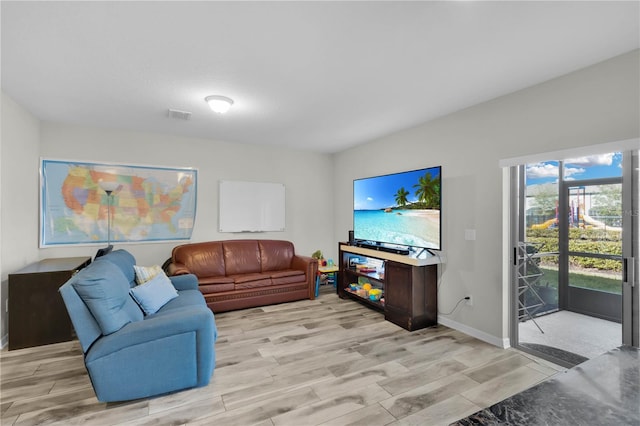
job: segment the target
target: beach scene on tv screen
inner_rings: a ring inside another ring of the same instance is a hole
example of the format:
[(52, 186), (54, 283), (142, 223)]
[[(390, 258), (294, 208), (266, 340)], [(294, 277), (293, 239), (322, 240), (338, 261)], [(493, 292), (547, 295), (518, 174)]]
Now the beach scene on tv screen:
[(354, 235), (356, 239), (408, 246), (440, 249), (440, 222), (441, 184), (440, 167), (432, 168), (355, 180), (354, 185)]

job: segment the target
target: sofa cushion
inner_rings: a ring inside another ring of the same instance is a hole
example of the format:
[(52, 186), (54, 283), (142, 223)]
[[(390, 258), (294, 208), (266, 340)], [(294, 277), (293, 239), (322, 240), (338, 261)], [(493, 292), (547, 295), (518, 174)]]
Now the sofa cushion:
[(98, 323), (103, 335), (107, 335), (115, 332), (131, 322), (142, 320), (143, 316), (141, 311), (129, 295), (130, 285), (127, 278), (119, 267), (113, 263), (99, 258), (88, 267), (82, 270), (72, 278), (72, 285)]
[(253, 281), (268, 280), (271, 278), (268, 274), (253, 273), (251, 274), (242, 274), (229, 277), (234, 279), (235, 284), (240, 284)]
[(273, 285), (273, 282), (269, 279), (263, 279), (263, 280), (244, 282), (245, 283), (236, 284), (235, 287), (236, 290), (243, 289), (249, 289), (256, 288), (269, 287)]
[(148, 266), (142, 266), (134, 265), (133, 268), (134, 268), (136, 280), (137, 284), (142, 284), (150, 280), (159, 274), (163, 272), (162, 268), (158, 265)]
[(267, 274), (273, 278), (279, 278), (295, 276), (299, 277), (305, 278), (305, 273), (306, 272), (298, 270), (288, 269), (287, 270), (283, 270), (271, 272)]
[(271, 279), (269, 275), (265, 274), (259, 274), (245, 274), (233, 276), (235, 283), (235, 289), (243, 289), (263, 287), (270, 286), (273, 284)]
[(228, 283), (214, 284), (209, 284), (199, 285), (199, 290), (204, 294), (219, 293), (221, 292), (232, 291), (235, 289), (235, 285), (232, 281)]
[(231, 277), (206, 277), (199, 280), (199, 284), (198, 288), (203, 294), (218, 293), (218, 292), (233, 291), (235, 288), (234, 279)]
[(288, 241), (274, 240), (259, 240), (261, 263), (262, 272), (281, 270), (289, 269), (291, 266), (291, 262), (294, 255), (294, 247), (292, 243)]
[(172, 252), (172, 260), (177, 263), (185, 265), (189, 271), (199, 277), (208, 277), (225, 276), (225, 261), (223, 253), (223, 246), (222, 242), (205, 242), (201, 243), (195, 243), (187, 244), (175, 247)]
[(241, 274), (257, 273), (261, 272), (260, 252), (257, 240), (232, 240), (223, 242), (225, 268), (227, 276), (231, 276)]
[(72, 285), (73, 277), (60, 287), (59, 291), (63, 299), (73, 325), (75, 331), (84, 353), (86, 353), (95, 341), (102, 337), (102, 331), (98, 323), (93, 315)]
[(190, 311), (193, 307), (200, 306), (207, 306), (201, 292), (197, 290), (186, 290), (178, 292), (178, 297), (174, 298), (168, 302), (159, 310), (155, 314), (147, 316), (146, 319), (163, 315), (174, 310), (185, 308)]
[(233, 278), (229, 277), (206, 277), (199, 279), (199, 284), (202, 285), (214, 285), (229, 284), (233, 284), (234, 280)]
[(306, 281), (306, 276), (304, 272), (296, 270), (286, 270), (284, 271), (277, 271), (270, 274), (272, 282), (275, 285), (297, 283)]
[(122, 272), (126, 278), (129, 283), (130, 287), (132, 287), (136, 284), (135, 279), (135, 272), (132, 265), (135, 265), (136, 261), (133, 255), (127, 251), (122, 249), (117, 249), (98, 259), (108, 261), (112, 263), (117, 266)]
[(131, 289), (130, 292), (132, 296), (138, 304), (147, 315), (153, 314), (174, 298), (178, 297), (178, 293), (167, 276), (162, 272), (154, 277), (150, 280)]

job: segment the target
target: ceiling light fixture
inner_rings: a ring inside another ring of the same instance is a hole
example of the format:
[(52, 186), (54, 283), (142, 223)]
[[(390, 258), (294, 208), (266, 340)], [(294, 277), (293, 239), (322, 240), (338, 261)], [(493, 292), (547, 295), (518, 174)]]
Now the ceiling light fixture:
[(212, 110), (217, 113), (221, 114), (225, 113), (230, 109), (234, 102), (233, 100), (228, 97), (217, 95), (206, 96), (205, 100), (209, 105)]

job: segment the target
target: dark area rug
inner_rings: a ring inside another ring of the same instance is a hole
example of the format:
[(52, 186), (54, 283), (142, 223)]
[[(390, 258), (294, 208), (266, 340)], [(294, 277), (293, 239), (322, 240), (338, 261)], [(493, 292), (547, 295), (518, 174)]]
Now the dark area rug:
[(549, 346), (539, 344), (529, 343), (520, 343), (521, 346), (553, 357), (560, 360), (564, 361), (570, 367), (578, 365), (588, 360), (586, 357), (567, 351), (557, 348)]

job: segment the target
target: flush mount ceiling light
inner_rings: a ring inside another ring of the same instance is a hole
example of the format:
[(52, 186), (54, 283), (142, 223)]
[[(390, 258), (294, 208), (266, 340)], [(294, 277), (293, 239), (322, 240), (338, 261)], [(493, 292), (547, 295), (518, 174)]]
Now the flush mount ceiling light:
[(233, 100), (228, 97), (217, 95), (206, 96), (205, 100), (213, 111), (221, 114), (226, 113), (230, 109), (233, 104)]

